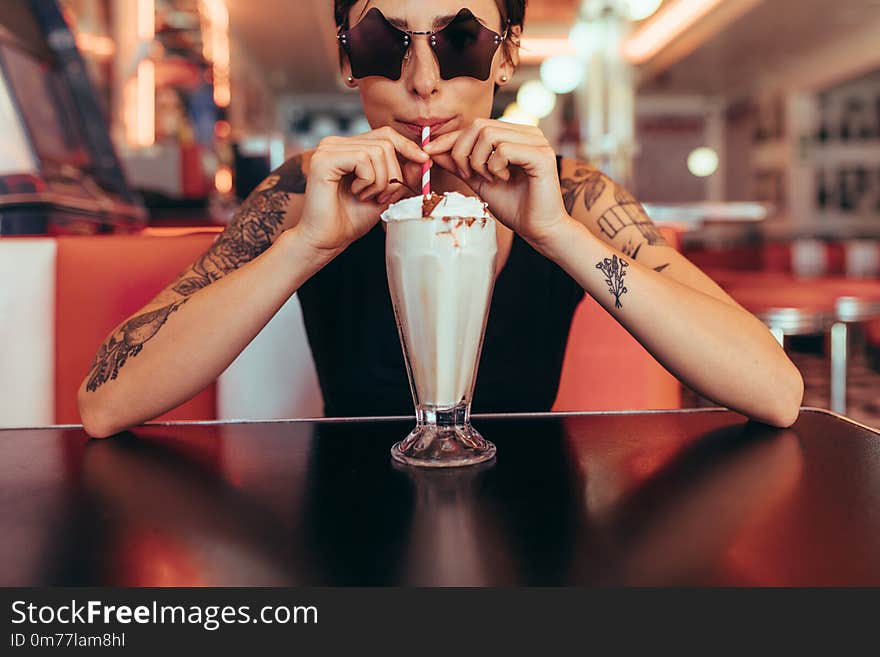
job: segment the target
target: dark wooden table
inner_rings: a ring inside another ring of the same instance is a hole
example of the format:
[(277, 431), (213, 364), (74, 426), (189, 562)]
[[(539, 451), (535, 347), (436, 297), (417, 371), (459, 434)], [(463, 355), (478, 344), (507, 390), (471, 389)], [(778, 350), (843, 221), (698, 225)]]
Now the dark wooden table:
[(450, 471), (403, 470), (392, 464), (388, 448), (411, 428), (412, 419), (151, 425), (101, 441), (91, 440), (77, 427), (0, 431), (0, 585), (562, 585), (880, 585), (880, 433), (824, 411), (805, 409), (793, 429), (777, 430), (722, 410), (609, 414), (485, 416), (474, 423), (499, 449), (494, 463)]

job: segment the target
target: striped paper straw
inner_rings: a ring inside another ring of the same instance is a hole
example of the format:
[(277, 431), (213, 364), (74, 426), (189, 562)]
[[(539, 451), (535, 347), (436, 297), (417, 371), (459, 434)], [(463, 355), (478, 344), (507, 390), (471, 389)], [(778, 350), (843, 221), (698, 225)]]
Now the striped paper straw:
[[(433, 161), (429, 160), (422, 165), (422, 194), (425, 196), (431, 196), (430, 177), (430, 169)], [(430, 141), (430, 126), (423, 126), (421, 144), (423, 149), (427, 146)]]

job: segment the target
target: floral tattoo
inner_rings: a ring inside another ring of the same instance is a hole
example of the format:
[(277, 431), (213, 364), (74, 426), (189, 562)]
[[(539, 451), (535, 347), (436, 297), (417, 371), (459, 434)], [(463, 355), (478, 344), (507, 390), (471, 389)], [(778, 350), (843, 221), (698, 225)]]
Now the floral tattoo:
[(601, 262), (596, 264), (596, 268), (602, 271), (605, 277), (605, 282), (608, 286), (608, 290), (615, 298), (615, 308), (621, 308), (620, 297), (628, 291), (624, 284), (624, 279), (629, 263), (613, 254), (612, 258), (606, 258)]
[(580, 197), (586, 210), (591, 210), (606, 188), (605, 178), (598, 170), (583, 166), (578, 166), (574, 173), (569, 177), (563, 177), (560, 182), (564, 205), (569, 214), (573, 213), (577, 201)]

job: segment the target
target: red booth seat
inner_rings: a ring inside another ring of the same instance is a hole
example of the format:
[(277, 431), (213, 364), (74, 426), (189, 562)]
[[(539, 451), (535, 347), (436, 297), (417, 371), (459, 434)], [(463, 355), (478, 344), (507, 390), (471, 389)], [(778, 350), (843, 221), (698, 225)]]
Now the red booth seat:
[(701, 269), (716, 268), (735, 270), (754, 270), (761, 269), (763, 264), (761, 248), (756, 245), (745, 245), (732, 247), (714, 248), (702, 247), (685, 249), (684, 253), (688, 259)]
[[(58, 423), (80, 423), (76, 399), (79, 386), (89, 369), (98, 347), (119, 323), (144, 305), (210, 246), (217, 235), (216, 231), (172, 237), (152, 237), (140, 235), (124, 235), (61, 237), (57, 238), (56, 289), (56, 339), (55, 416)], [(216, 392), (213, 384), (193, 399), (161, 416), (161, 420), (189, 420), (212, 419), (216, 417)]]
[[(749, 270), (782, 273), (798, 273), (794, 252), (798, 245), (810, 248), (811, 239), (800, 243), (785, 241), (775, 241), (758, 244), (716, 248), (693, 248), (686, 251), (687, 257), (702, 269)], [(847, 243), (839, 241), (827, 241), (819, 243), (819, 262), (810, 263), (809, 269), (815, 269), (815, 273), (808, 273), (804, 275), (841, 275), (847, 272)]]

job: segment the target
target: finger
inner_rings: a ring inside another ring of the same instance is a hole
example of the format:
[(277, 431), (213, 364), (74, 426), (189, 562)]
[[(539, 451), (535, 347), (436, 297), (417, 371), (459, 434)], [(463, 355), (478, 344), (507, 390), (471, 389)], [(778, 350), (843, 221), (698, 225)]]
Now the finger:
[(312, 157), (310, 169), (310, 178), (315, 180), (325, 179), (329, 182), (339, 182), (343, 177), (354, 174), (357, 178), (356, 170), (359, 164), (363, 166), (369, 158), (358, 150), (333, 145), (328, 146), (323, 144)]
[(486, 158), (480, 161), (471, 157), (475, 146), (481, 134), (485, 129), (496, 126), (499, 122), (486, 119), (475, 119), (472, 124), (462, 131), (452, 150), (452, 156), (464, 176), (470, 178), (474, 171), (474, 162), (477, 162), (478, 174), (488, 181), (492, 180), (484, 166), (491, 150), (486, 154)]
[(468, 157), (469, 162), (476, 173), (488, 181), (492, 182), (492, 176), (487, 167), (487, 163), (492, 153), (500, 139), (499, 131), (494, 130), (490, 127), (484, 127), (479, 132)]
[(312, 157), (311, 166), (312, 177), (316, 179), (323, 179), (333, 183), (339, 183), (345, 176), (352, 175), (356, 178), (353, 184), (358, 183), (360, 190), (375, 180), (375, 175), (370, 158), (363, 150), (358, 150), (333, 146), (324, 147)]
[[(530, 126), (523, 126), (495, 121), (489, 121), (482, 124), (486, 127), (502, 131), (512, 141), (523, 141), (527, 143), (539, 143), (546, 140), (542, 132), (537, 128)], [(451, 150), (465, 130), (457, 130), (437, 137), (424, 147), (424, 151), (430, 155), (440, 154)]]
[(419, 194), (421, 190), (421, 182), (423, 171), (423, 165), (419, 163), (414, 163), (410, 162), (404, 164), (403, 170), (404, 180), (408, 186), (415, 190)]
[(376, 172), (374, 162), (367, 151), (361, 150), (356, 151), (350, 151), (345, 154), (351, 157), (356, 163), (352, 172), (356, 178), (352, 183), (350, 190), (353, 195), (358, 196), (368, 187), (374, 183), (376, 179)]
[(427, 153), (421, 149), (419, 145), (387, 126), (362, 135), (367, 138), (374, 140), (387, 141), (392, 145), (396, 152), (408, 160), (421, 163), (426, 162), (430, 159)]
[(536, 146), (547, 145), (546, 138), (541, 134), (535, 134), (504, 125), (498, 125), (497, 123), (485, 126), (480, 132), (469, 159), (475, 170), (491, 182), (492, 178), (492, 172), (488, 166), (488, 162), (495, 150), (503, 143), (522, 144)]
[(405, 184), (406, 188), (405, 193), (416, 195), (421, 194), (422, 164), (413, 162), (405, 162), (402, 167), (401, 181)]
[[(384, 204), (388, 202), (391, 194), (403, 190), (395, 196), (401, 198), (408, 193), (417, 193), (408, 188), (417, 189), (418, 185), (417, 177), (420, 173), (412, 175), (412, 182), (407, 182), (408, 176), (404, 174), (400, 164), (413, 165), (416, 171), (421, 172), (422, 161), (430, 161), (430, 157), (413, 143), (389, 128), (377, 130), (362, 137), (369, 137), (358, 139), (351, 143), (361, 147), (373, 144), (378, 145), (383, 149), (389, 177), (387, 188), (379, 188), (378, 183), (374, 186), (363, 191), (363, 196), (368, 196), (376, 192), (377, 203)], [(416, 159), (414, 163), (411, 158)]]
[[(431, 156), (433, 161), (463, 180), (470, 178), (473, 173), (471, 169), (466, 156), (461, 156), (457, 157), (452, 153), (464, 131), (458, 130), (440, 136), (426, 145), (425, 150)], [(447, 157), (438, 157), (445, 154)], [(451, 162), (452, 166), (447, 165)], [(463, 148), (459, 149), (463, 152)]]
[(384, 203), (390, 195), (402, 189), (406, 191), (405, 185), (403, 183), (404, 175), (398, 158), (398, 154), (390, 142), (382, 141), (386, 164), (389, 174), (389, 179), (388, 186), (378, 198), (380, 203)]
[(388, 142), (373, 142), (364, 146), (374, 164), (376, 175), (374, 182), (359, 192), (359, 198), (363, 201), (384, 194), (389, 186), (389, 182), (392, 177), (399, 178), (400, 170), (395, 151)]
[(519, 167), (528, 175), (532, 177), (540, 177), (547, 174), (547, 164), (554, 156), (552, 150), (549, 146), (536, 146), (529, 144), (524, 144), (506, 142), (499, 144), (492, 156), (492, 167), (499, 171), (506, 171), (507, 175), (505, 180), (509, 179), (510, 167), (515, 166)]
[(406, 161), (402, 166), (401, 181), (402, 184), (396, 185), (389, 184), (388, 192), (378, 198), (380, 204), (387, 206), (400, 200), (407, 197), (416, 196), (421, 194), (420, 190), (422, 171), (422, 165), (418, 163)]
[(378, 201), (382, 205), (386, 207), (406, 197), (411, 195), (411, 192), (405, 188), (401, 187), (401, 188), (381, 196)]
[(395, 202), (405, 197), (420, 195), (420, 189), (422, 170), (422, 165), (414, 162), (406, 162), (403, 166), (400, 178), (395, 181), (393, 177), (389, 178), (389, 186), (385, 193), (380, 195), (376, 200), (383, 205), (387, 205)]
[(469, 158), (478, 137), (480, 128), (476, 122), (473, 125), (460, 133), (456, 142), (451, 151), (451, 155), (459, 170), (459, 173), (462, 178), (470, 178), (474, 173)]
[(389, 177), (398, 180), (402, 180), (403, 174), (396, 150), (391, 142), (387, 141), (380, 141), (389, 175)]
[(487, 168), (492, 175), (506, 181), (510, 180), (510, 172), (508, 168), (510, 163), (507, 154), (506, 144), (500, 144), (491, 154), (487, 162)]
[(386, 188), (380, 191), (376, 201), (382, 204), (386, 203), (391, 195), (401, 190), (407, 191), (405, 186), (402, 181), (404, 176), (394, 148), (388, 141), (382, 142), (385, 162), (388, 173), (388, 180)]
[[(347, 138), (335, 144), (330, 144), (325, 147), (328, 149), (358, 149), (369, 148), (376, 146), (389, 149), (389, 152), (393, 154), (394, 159), (400, 162), (412, 161), (409, 155), (415, 157), (415, 153), (411, 152), (407, 155), (401, 154), (396, 145), (389, 140), (378, 138), (369, 138), (365, 135), (353, 138)], [(424, 155), (428, 160), (424, 160), (421, 155), (417, 161), (420, 165), (422, 161), (427, 161), (431, 158), (425, 154)], [(422, 151), (410, 141), (411, 146), (415, 147), (417, 153)]]
[(424, 147), (424, 151), (429, 155), (433, 155), (446, 152), (451, 150), (462, 132), (461, 130), (456, 130), (439, 136), (433, 139)]

